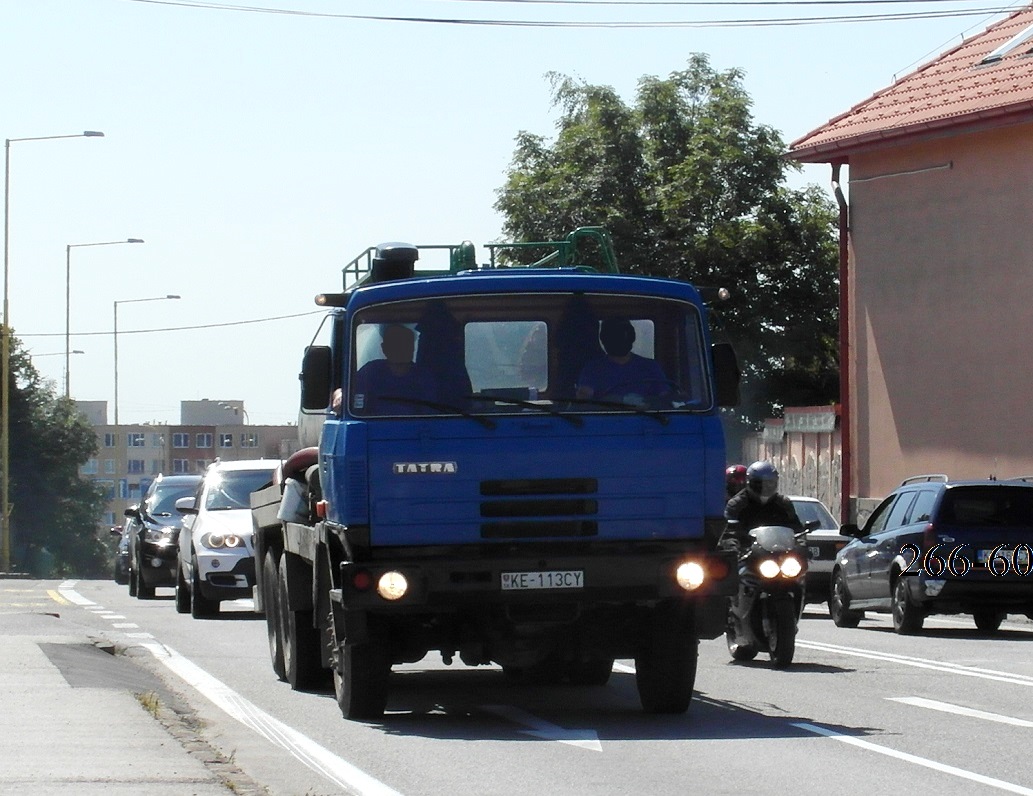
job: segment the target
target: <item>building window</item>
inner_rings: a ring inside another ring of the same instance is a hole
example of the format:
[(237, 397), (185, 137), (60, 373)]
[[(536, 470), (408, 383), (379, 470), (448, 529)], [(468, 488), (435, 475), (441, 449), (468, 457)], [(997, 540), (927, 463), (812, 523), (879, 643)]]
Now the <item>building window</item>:
[(115, 485), (113, 480), (98, 480), (93, 483), (103, 490), (104, 498), (110, 501), (115, 498)]
[(162, 471), (162, 460), (155, 459), (151, 461), (151, 474), (154, 475), (160, 474)]
[(117, 435), (109, 432), (104, 434), (104, 447), (110, 448), (116, 446), (117, 440)]
[(127, 463), (127, 474), (143, 474), (145, 471), (145, 464), (144, 460), (129, 459)]
[(118, 483), (117, 492), (120, 499), (124, 500), (129, 498), (129, 487), (127, 479), (119, 479)]
[(134, 502), (138, 502), (141, 496), (142, 492), (141, 487), (139, 483), (129, 484), (129, 492), (128, 496), (130, 500)]
[(104, 474), (115, 474), (116, 471), (115, 466), (115, 459), (104, 459)]
[(102, 524), (107, 525), (115, 525), (115, 517), (114, 512), (105, 512), (102, 516)]
[(240, 448), (256, 448), (259, 446), (258, 433), (242, 433), (240, 437)]
[(81, 473), (84, 475), (93, 475), (98, 473), (98, 460), (90, 458), (81, 468)]
[(210, 433), (198, 433), (196, 436), (196, 448), (212, 448), (213, 435)]
[(173, 448), (188, 448), (190, 443), (190, 435), (187, 433), (181, 432), (177, 432), (172, 434), (172, 444)]
[(140, 432), (131, 432), (127, 434), (127, 447), (145, 447), (145, 434)]
[(152, 447), (156, 448), (165, 446), (165, 439), (163, 434), (157, 433), (152, 433)]
[(206, 469), (209, 463), (207, 460), (201, 459), (195, 460), (196, 471), (203, 473)]
[(173, 474), (186, 474), (190, 472), (190, 463), (188, 459), (173, 459)]
[(233, 448), (233, 433), (219, 433), (219, 448)]

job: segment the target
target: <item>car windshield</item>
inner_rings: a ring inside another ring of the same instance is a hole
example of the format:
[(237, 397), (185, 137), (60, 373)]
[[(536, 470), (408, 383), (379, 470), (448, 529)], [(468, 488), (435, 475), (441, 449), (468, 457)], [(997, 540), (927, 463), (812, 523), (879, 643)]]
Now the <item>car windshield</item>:
[(235, 470), (217, 471), (208, 476), (208, 488), (204, 508), (209, 510), (250, 509), (250, 494), (268, 485), (272, 480), (272, 472), (269, 468), (258, 470)]
[(801, 522), (805, 525), (814, 521), (819, 521), (818, 529), (831, 530), (838, 530), (839, 526), (827, 508), (821, 502), (808, 500), (792, 500), (793, 505)]
[(156, 487), (154, 492), (147, 500), (147, 512), (153, 516), (175, 516), (175, 503), (180, 498), (194, 494), (197, 483), (176, 484), (160, 483)]

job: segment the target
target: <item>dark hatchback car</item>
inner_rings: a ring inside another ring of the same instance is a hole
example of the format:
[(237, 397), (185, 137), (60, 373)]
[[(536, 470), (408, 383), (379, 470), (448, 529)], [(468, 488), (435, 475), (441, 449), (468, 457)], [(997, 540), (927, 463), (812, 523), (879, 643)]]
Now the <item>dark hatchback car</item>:
[(829, 611), (839, 627), (856, 627), (866, 610), (892, 613), (894, 630), (905, 635), (920, 632), (926, 615), (970, 613), (979, 631), (995, 632), (1008, 613), (1022, 613), (1033, 618), (1033, 577), (1030, 573), (1033, 538), (1033, 484), (1020, 479), (1008, 481), (950, 481), (944, 475), (909, 478), (878, 506), (863, 527), (843, 525), (843, 533), (858, 537), (839, 553), (833, 571)]
[(202, 479), (201, 474), (191, 475), (159, 475), (153, 481), (140, 505), (126, 509), (125, 514), (136, 530), (129, 534), (129, 594), (142, 599), (152, 598), (158, 586), (175, 586), (176, 567), (178, 552), (178, 536), (181, 526), (182, 515), (175, 509), (176, 499), (194, 494)]
[(801, 522), (809, 529), (803, 538), (808, 550), (809, 562), (805, 578), (806, 603), (823, 603), (829, 600), (832, 571), (837, 555), (853, 539), (840, 533), (839, 524), (824, 503), (816, 498), (792, 495), (788, 496), (794, 507)]

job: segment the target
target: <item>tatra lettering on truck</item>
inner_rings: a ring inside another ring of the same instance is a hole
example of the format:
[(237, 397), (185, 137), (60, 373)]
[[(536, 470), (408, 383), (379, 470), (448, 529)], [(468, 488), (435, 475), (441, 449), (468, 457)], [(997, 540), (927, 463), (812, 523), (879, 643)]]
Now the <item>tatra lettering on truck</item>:
[[(716, 549), (723, 528), (725, 447), (718, 409), (737, 401), (738, 368), (730, 345), (711, 341), (704, 291), (687, 283), (620, 272), (606, 230), (581, 227), (561, 241), (487, 245), (488, 262), (478, 264), (473, 244), (418, 246), (397, 242), (369, 248), (345, 268), (344, 290), (316, 297), (329, 310), (323, 326), (327, 344), (305, 348), (301, 376), (300, 450), (284, 463), (273, 486), (252, 495), (259, 607), (265, 611), (273, 669), (294, 688), (310, 688), (330, 671), (343, 715), (353, 720), (380, 717), (389, 702), (392, 667), (438, 653), (446, 664), (495, 665), (517, 681), (601, 685), (607, 683), (616, 659), (634, 659), (641, 706), (649, 712), (680, 713), (688, 709), (695, 683), (698, 641), (724, 634), (728, 600), (738, 585), (734, 554)], [(422, 261), (447, 256), (448, 266), (427, 270)]]

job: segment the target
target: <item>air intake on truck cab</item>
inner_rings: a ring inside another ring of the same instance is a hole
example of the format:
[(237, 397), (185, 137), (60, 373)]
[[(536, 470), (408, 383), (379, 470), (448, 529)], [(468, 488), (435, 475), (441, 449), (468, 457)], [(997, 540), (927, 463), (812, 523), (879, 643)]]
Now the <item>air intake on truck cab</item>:
[(495, 538), (583, 537), (598, 535), (598, 524), (594, 518), (598, 512), (598, 502), (584, 495), (594, 495), (597, 491), (596, 479), (564, 479), (518, 479), (482, 482), (480, 492), (487, 499), (481, 502), (480, 513), (483, 518), (493, 518), (481, 525), (481, 538)]
[(409, 243), (383, 243), (378, 246), (372, 261), (369, 282), (382, 282), (409, 278), (413, 276), (416, 261), (419, 256), (417, 247)]

